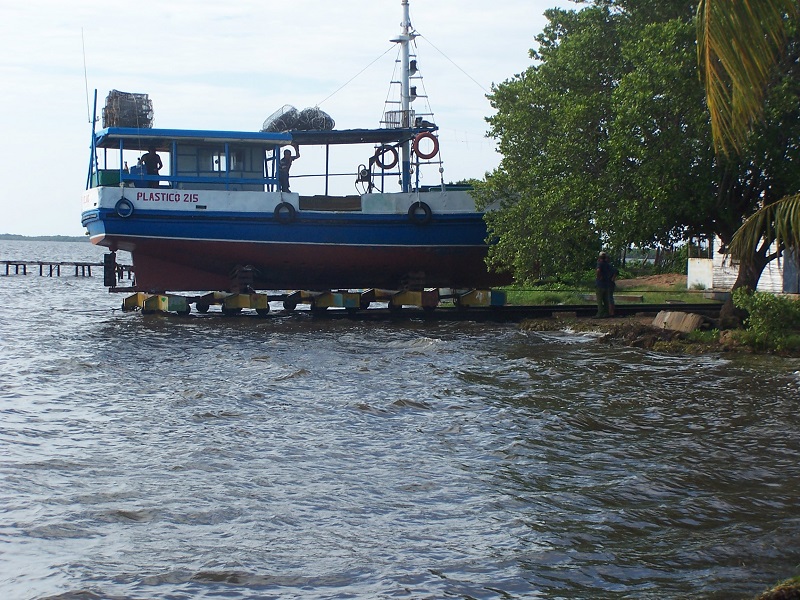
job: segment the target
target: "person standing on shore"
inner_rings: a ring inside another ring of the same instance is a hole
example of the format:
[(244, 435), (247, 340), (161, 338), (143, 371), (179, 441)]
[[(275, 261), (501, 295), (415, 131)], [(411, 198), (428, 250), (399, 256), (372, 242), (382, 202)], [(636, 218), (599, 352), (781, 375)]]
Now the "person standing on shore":
[(612, 279), (613, 271), (608, 259), (607, 253), (603, 251), (599, 255), (596, 268), (595, 279), (596, 294), (598, 310), (596, 316), (598, 318), (603, 318), (613, 316), (613, 306), (611, 303), (611, 297), (613, 290), (614, 283)]

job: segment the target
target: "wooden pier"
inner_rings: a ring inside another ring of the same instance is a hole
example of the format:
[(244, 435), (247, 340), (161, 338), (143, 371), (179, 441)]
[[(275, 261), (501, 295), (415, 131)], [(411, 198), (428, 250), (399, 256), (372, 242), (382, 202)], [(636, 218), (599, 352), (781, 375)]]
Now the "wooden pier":
[[(74, 277), (92, 277), (92, 267), (104, 268), (104, 262), (58, 261), (18, 260), (0, 260), (0, 264), (5, 266), (5, 275), (27, 275), (30, 270), (33, 274), (38, 266), (39, 276), (60, 277), (62, 274), (62, 269), (67, 273), (74, 269)], [(131, 279), (133, 275), (132, 265), (125, 265), (115, 264), (118, 280)]]

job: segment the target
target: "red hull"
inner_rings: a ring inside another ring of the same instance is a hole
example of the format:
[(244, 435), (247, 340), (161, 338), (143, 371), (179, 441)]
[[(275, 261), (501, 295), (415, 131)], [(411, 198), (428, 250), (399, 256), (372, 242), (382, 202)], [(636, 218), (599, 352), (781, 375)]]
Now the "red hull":
[(145, 291), (198, 291), (235, 289), (243, 279), (235, 274), (236, 268), (251, 267), (253, 289), (302, 289), (309, 290), (374, 288), (399, 289), (411, 285), (429, 287), (486, 288), (509, 283), (508, 276), (488, 272), (485, 263), (487, 247), (371, 247), (359, 246), (259, 243), (136, 239), (131, 245), (118, 239), (118, 248), (131, 247), (136, 277), (135, 289)]

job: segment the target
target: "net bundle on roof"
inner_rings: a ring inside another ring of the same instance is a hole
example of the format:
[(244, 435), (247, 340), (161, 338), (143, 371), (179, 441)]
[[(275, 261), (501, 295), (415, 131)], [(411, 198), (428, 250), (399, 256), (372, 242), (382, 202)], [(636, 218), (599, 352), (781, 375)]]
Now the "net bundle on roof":
[(285, 105), (276, 111), (265, 120), (262, 126), (261, 132), (276, 132), (322, 130), (333, 130), (335, 126), (335, 122), (330, 115), (316, 107), (303, 109), (302, 111), (298, 111), (294, 106), (289, 105)]
[(146, 94), (122, 92), (117, 90), (111, 90), (106, 99), (106, 104), (102, 111), (103, 127), (117, 127), (152, 128), (154, 116), (152, 102)]

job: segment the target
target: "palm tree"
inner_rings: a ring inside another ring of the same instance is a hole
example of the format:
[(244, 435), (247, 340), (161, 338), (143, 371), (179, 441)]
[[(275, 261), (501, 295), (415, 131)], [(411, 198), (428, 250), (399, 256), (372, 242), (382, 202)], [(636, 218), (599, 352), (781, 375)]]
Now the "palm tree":
[(731, 241), (729, 249), (734, 258), (741, 259), (753, 255), (764, 240), (774, 240), (780, 250), (787, 248), (800, 248), (800, 194), (795, 194), (783, 198), (771, 204), (761, 208), (748, 218), (736, 232)]
[(711, 115), (712, 133), (717, 150), (726, 153), (740, 151), (752, 127), (761, 117), (768, 79), (786, 44), (786, 17), (796, 18), (798, 14), (798, 0), (700, 0), (697, 10), (698, 59), (706, 91), (708, 107)]
[[(787, 20), (796, 20), (800, 14), (797, 0), (700, 0), (697, 11), (698, 56), (711, 117), (712, 135), (717, 152), (723, 154), (740, 153), (752, 129), (762, 117), (767, 83), (787, 43)], [(757, 281), (767, 255), (766, 248), (773, 240), (777, 242), (779, 251), (786, 247), (800, 248), (800, 195), (791, 195), (758, 209), (736, 232), (730, 245), (731, 254), (742, 261), (739, 278), (733, 288), (745, 284), (755, 273)]]

